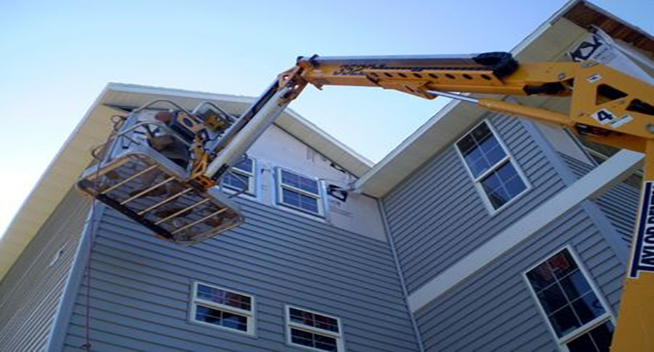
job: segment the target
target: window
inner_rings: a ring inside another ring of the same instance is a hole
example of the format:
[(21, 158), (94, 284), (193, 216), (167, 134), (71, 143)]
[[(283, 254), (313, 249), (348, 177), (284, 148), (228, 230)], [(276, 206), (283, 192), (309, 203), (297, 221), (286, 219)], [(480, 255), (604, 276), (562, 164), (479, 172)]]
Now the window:
[(286, 170), (278, 169), (278, 203), (307, 213), (318, 215), (323, 215), (323, 206), (321, 196), (321, 187), (318, 179), (308, 178)]
[(607, 321), (567, 343), (566, 346), (570, 352), (604, 351), (608, 352), (610, 347), (614, 328), (611, 321)]
[(287, 325), (287, 340), (290, 345), (299, 345), (311, 349), (321, 351), (344, 351), (342, 334), (342, 330), (339, 319), (332, 317), (298, 308), (287, 306), (286, 319)]
[(613, 323), (604, 303), (601, 301), (582, 270), (577, 264), (571, 250), (567, 247), (526, 273), (527, 280), (539, 304), (560, 344), (565, 346), (571, 351), (608, 351), (613, 331)]
[(193, 293), (191, 309), (191, 321), (206, 325), (254, 335), (254, 297), (211, 285), (195, 282), (193, 288)]
[(499, 209), (523, 192), (528, 188), (524, 177), (515, 166), (510, 156), (494, 133), (488, 122), (483, 121), (456, 143), (457, 150), (464, 160), (465, 164), (473, 179), (477, 188), (485, 195), (485, 202), (494, 211)]
[(255, 161), (251, 158), (247, 157), (247, 158), (233, 166), (230, 171), (226, 173), (222, 179), (222, 185), (226, 188), (231, 190), (240, 191), (251, 195), (255, 195)]

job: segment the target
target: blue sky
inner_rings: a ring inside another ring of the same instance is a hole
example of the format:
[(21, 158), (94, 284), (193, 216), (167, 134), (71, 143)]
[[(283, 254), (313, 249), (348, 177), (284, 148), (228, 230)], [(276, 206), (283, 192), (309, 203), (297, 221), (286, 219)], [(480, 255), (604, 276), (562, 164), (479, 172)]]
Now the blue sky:
[[(510, 50), (564, 4), (566, 0), (424, 1), (232, 1), (187, 0), (183, 1), (26, 1), (2, 0), (0, 4), (0, 78), (0, 106), (3, 112), (3, 126), (0, 130), (0, 191), (0, 234), (4, 230), (24, 199), (75, 126), (108, 82), (120, 82), (230, 94), (256, 96), (269, 84), (276, 74), (293, 65), (296, 55), (334, 55), (458, 54)], [(443, 106), (444, 101), (427, 101), (393, 92), (360, 88), (326, 87), (321, 93), (311, 87), (290, 107), (374, 162), (379, 160)], [(650, 33), (654, 32), (651, 15), (654, 11), (652, 0), (606, 1), (593, 2)]]

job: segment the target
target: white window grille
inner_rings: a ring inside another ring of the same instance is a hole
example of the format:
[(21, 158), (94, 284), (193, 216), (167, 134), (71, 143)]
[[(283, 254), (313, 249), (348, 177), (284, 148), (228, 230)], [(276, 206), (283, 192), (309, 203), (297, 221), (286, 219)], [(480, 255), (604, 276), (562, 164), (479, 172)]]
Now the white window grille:
[(225, 174), (222, 179), (222, 186), (227, 189), (245, 193), (251, 195), (256, 195), (256, 186), (255, 167), (256, 163), (254, 159), (248, 157), (243, 160), (232, 167), (230, 171)]
[(487, 121), (483, 121), (456, 143), (456, 148), (463, 161), (477, 188), (483, 195), (484, 202), (491, 211), (495, 212), (526, 191), (529, 187), (525, 177), (519, 169), (491, 126)]
[(290, 345), (297, 346), (301, 346), (308, 349), (320, 351), (345, 351), (344, 346), (343, 335), (341, 323), (339, 318), (334, 317), (300, 308), (288, 306), (286, 308), (286, 319), (287, 341)]
[(306, 177), (290, 171), (280, 168), (277, 173), (278, 195), (277, 200), (279, 204), (285, 206), (307, 213), (320, 216), (324, 215), (324, 207), (321, 188), (321, 184), (318, 179)]
[(609, 351), (614, 326), (614, 322), (606, 304), (598, 294), (591, 281), (587, 280), (587, 275), (576, 259), (570, 248), (564, 248), (535, 267), (525, 273), (525, 277), (550, 327), (562, 349), (573, 352), (580, 351)]
[(192, 322), (233, 331), (254, 335), (255, 327), (254, 297), (228, 289), (202, 283), (196, 282), (193, 285), (192, 299), (190, 317)]

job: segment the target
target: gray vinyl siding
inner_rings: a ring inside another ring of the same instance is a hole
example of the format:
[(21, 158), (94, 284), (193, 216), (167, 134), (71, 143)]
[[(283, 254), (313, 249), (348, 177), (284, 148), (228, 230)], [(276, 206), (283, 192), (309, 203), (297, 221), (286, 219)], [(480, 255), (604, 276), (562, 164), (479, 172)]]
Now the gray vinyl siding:
[(618, 305), (624, 268), (582, 207), (578, 206), (535, 234), (508, 253), (500, 257), (419, 311), (416, 316), (427, 351), (550, 351), (558, 349), (554, 336), (548, 327), (546, 319), (541, 313), (523, 275), (526, 271), (568, 244), (580, 257), (581, 263), (591, 275), (590, 279), (599, 287), (600, 293), (615, 312)]
[[(631, 240), (633, 235), (640, 196), (640, 190), (635, 188), (628, 184), (624, 183), (619, 183), (612, 186), (603, 194), (594, 201), (614, 226), (616, 230), (627, 246), (631, 245)], [(564, 154), (560, 154), (562, 158), (573, 173), (578, 178), (582, 177), (592, 170), (594, 166), (583, 162)]]
[[(70, 267), (87, 215), (90, 203), (72, 190), (63, 200), (37, 233), (16, 262), (0, 283), (0, 351), (40, 351), (45, 349), (52, 325), (68, 275)], [(50, 267), (51, 262), (60, 249), (64, 249), (62, 256)]]
[(459, 156), (452, 145), (431, 159), (383, 199), (391, 234), (396, 247), (409, 292), (415, 290), (491, 238), (565, 187), (564, 183), (545, 155), (526, 130), (523, 122), (514, 118), (490, 114), (489, 120), (512, 155), (514, 163), (524, 172), (532, 188), (514, 202), (492, 216), (482, 202), (482, 196), (475, 187)]
[[(246, 199), (240, 199), (247, 220), (244, 225), (194, 246), (185, 248), (149, 237), (143, 228), (112, 211), (105, 212), (98, 228), (92, 251), (90, 335), (93, 349), (117, 351), (134, 349), (163, 351), (184, 350), (223, 350), (246, 351), (296, 350), (285, 344), (284, 304), (292, 305), (338, 317), (342, 322), (346, 348), (350, 351), (417, 351), (417, 346), (390, 249), (386, 243), (332, 227), (327, 224)], [(252, 295), (256, 298), (256, 337), (190, 323), (188, 315), (192, 281), (208, 283)], [(87, 287), (84, 278), (70, 321), (64, 348), (72, 351), (84, 343)]]

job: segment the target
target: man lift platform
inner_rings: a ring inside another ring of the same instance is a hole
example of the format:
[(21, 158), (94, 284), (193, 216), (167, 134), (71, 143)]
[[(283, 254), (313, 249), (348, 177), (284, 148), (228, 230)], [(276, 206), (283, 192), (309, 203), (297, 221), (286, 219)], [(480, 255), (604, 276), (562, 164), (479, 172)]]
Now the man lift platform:
[[(106, 144), (100, 147), (101, 155), (97, 163), (84, 172), (76, 185), (79, 189), (124, 214), (153, 231), (160, 238), (184, 245), (191, 245), (242, 223), (243, 219), (237, 205), (214, 188), (201, 187), (189, 181), (189, 168), (193, 166), (193, 150), (197, 150), (211, 138), (217, 138), (235, 119), (211, 103), (202, 103), (192, 113), (170, 101), (154, 101), (132, 112), (122, 123)], [(172, 112), (147, 109), (163, 104), (172, 106)]]

